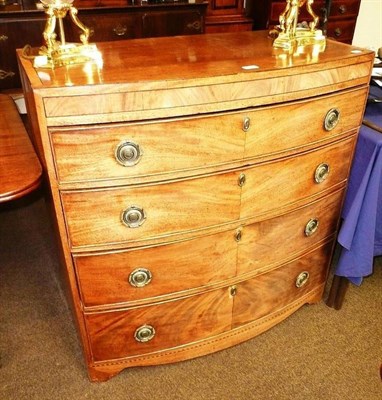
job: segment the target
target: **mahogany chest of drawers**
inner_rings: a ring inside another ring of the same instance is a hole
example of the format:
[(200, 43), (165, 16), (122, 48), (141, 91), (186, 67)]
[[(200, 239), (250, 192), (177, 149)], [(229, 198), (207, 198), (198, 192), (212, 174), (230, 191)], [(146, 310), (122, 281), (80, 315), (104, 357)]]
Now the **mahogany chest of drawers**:
[(266, 32), (241, 32), (222, 35), (148, 39), (103, 43), (98, 46), (103, 55), (103, 65), (73, 65), (53, 70), (34, 70), (30, 60), (19, 58), (25, 96), (36, 145), (47, 172), (71, 300), (91, 380), (105, 380), (127, 367), (176, 362), (223, 349), (251, 338), (280, 322), (304, 304), (321, 300), (327, 276), (354, 147), (364, 110), (373, 58), (372, 52), (329, 41), (324, 52), (317, 54), (313, 48), (293, 55), (275, 52)]

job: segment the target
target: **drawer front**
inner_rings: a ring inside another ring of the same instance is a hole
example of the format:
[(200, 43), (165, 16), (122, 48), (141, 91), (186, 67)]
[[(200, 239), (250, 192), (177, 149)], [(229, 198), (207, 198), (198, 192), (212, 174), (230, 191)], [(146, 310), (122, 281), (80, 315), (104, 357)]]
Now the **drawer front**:
[(277, 217), (254, 224), (242, 227), (241, 241), (239, 241), (237, 274), (240, 275), (271, 267), (280, 263), (287, 257), (291, 257), (295, 254), (302, 254), (306, 249), (310, 248), (320, 241), (330, 236), (335, 234), (337, 228), (338, 220), (344, 192), (343, 189), (335, 193), (294, 211)]
[(154, 11), (144, 13), (142, 17), (142, 25), (143, 37), (173, 36), (180, 35), (200, 34), (204, 32), (204, 16), (197, 10), (192, 10), (178, 10)]
[(125, 188), (110, 190), (96, 190), (65, 192), (61, 193), (71, 243), (72, 247), (95, 245), (111, 243), (125, 243), (167, 236), (173, 234), (200, 229), (233, 221), (239, 219), (240, 209), (240, 196), (241, 188), (238, 183), (239, 171), (224, 174), (157, 185)]
[[(146, 354), (187, 344), (227, 331), (231, 328), (232, 314), (232, 297), (227, 287), (215, 291), (184, 299), (125, 311), (94, 314), (85, 315), (86, 323), (94, 361), (100, 361)], [(144, 342), (137, 341), (143, 337), (151, 338)]]
[(324, 97), (318, 100), (297, 102), (280, 107), (270, 107), (248, 115), (253, 122), (247, 134), (245, 158), (258, 157), (263, 155), (280, 153), (329, 140), (336, 136), (355, 129), (361, 125), (364, 107), (368, 92), (366, 88), (349, 92), (345, 94)]
[(333, 38), (339, 41), (347, 42), (350, 44), (352, 40), (355, 28), (356, 20), (338, 20), (334, 21), (329, 21), (328, 23), (327, 34), (328, 38)]
[[(330, 190), (334, 186), (346, 181), (355, 140), (355, 136), (351, 138), (312, 152), (305, 153), (297, 157), (293, 157), (272, 163), (266, 163), (244, 171), (245, 183), (242, 188), (241, 209), (241, 218), (249, 218), (269, 212), (279, 207), (298, 202), (306, 198), (317, 195), (326, 190)], [(316, 175), (319, 183), (315, 179)]]
[(239, 275), (253, 273), (257, 270), (268, 269), (296, 253), (300, 254), (316, 243), (335, 233), (343, 194), (343, 189), (335, 193), (309, 205), (281, 216), (246, 226), (241, 228), (241, 239), (237, 241), (236, 230), (201, 237), (181, 242), (144, 249), (137, 249), (115, 253), (86, 256), (77, 255), (74, 259), (82, 300), (85, 306), (97, 306), (146, 299), (214, 284)]
[[(344, 18), (355, 17), (358, 15), (360, 3), (360, 0), (333, 0), (332, 3), (329, 18)], [(278, 24), (279, 20), (279, 16), (284, 10), (286, 5), (285, 1), (273, 1), (271, 5), (270, 18), (270, 23)], [(313, 10), (317, 16), (322, 17), (321, 9), (325, 6), (325, 2), (322, 0), (316, 0), (313, 6)], [(300, 10), (299, 21), (311, 21), (312, 18), (307, 11), (306, 7), (304, 5)]]
[[(87, 13), (83, 11), (80, 15), (80, 20), (90, 31), (90, 41), (95, 42), (110, 41), (135, 38), (141, 37), (141, 27), (140, 20), (141, 16), (137, 13), (106, 13), (102, 15), (102, 23), (100, 23), (100, 16), (96, 14)], [(82, 33), (78, 27), (70, 20), (66, 21), (65, 31), (67, 39), (71, 41), (78, 42), (79, 40), (79, 35)]]
[[(227, 114), (215, 117), (175, 120), (160, 123), (115, 125), (82, 129), (52, 130), (51, 134), (59, 182), (72, 182), (95, 181), (113, 179), (128, 179), (132, 180), (146, 176), (148, 180), (164, 178), (170, 173), (177, 173), (187, 171), (191, 174), (196, 174), (198, 169), (213, 166), (222, 168), (227, 164), (240, 161), (244, 158), (253, 158), (300, 149), (332, 138), (359, 126), (361, 122), (364, 103), (367, 95), (367, 88), (335, 96), (328, 96), (318, 100), (298, 102), (283, 106), (263, 108), (245, 113)], [(339, 122), (330, 130), (324, 130), (325, 115), (333, 116), (333, 109), (339, 112)]]
[(334, 0), (332, 3), (331, 7), (330, 18), (348, 18), (352, 17), (355, 18), (358, 16), (360, 4), (361, 0)]
[[(301, 297), (324, 284), (327, 276), (327, 270), (332, 249), (332, 241), (324, 246), (290, 263), (272, 271), (241, 283), (237, 285), (236, 295), (234, 299), (233, 327), (240, 326), (267, 315), (280, 309), (297, 300)], [(309, 274), (307, 281), (303, 284), (305, 276), (304, 271)], [(297, 288), (297, 281), (299, 281), (302, 286)]]
[(80, 182), (86, 180), (95, 180), (121, 178), (133, 179), (148, 175), (155, 179), (160, 175), (168, 175), (168, 173), (203, 168), (212, 164), (223, 165), (231, 161), (239, 161), (243, 158), (245, 134), (242, 129), (243, 123), (243, 116), (236, 114), (236, 116), (187, 119), (147, 124), (127, 124), (116, 126), (97, 127), (80, 130), (58, 130), (52, 131), (52, 139), (57, 171), (60, 182)]
[(219, 234), (206, 236), (182, 242), (145, 249), (140, 249), (116, 253), (91, 256), (79, 256), (74, 258), (82, 300), (85, 306), (91, 306), (147, 299), (166, 294), (170, 294), (219, 282), (235, 276), (236, 270), (237, 244), (235, 240), (234, 232), (230, 230)]

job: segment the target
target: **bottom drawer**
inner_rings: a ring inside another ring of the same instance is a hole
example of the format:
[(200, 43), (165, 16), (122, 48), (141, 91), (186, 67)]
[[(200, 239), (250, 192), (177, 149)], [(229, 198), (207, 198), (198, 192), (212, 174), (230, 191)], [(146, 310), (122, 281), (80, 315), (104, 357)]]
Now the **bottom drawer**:
[(333, 241), (307, 254), (302, 257), (268, 273), (256, 277), (248, 280), (237, 285), (237, 294), (234, 301), (233, 318), (233, 328), (237, 327), (263, 317), (290, 304), (325, 283), (332, 249)]
[(329, 243), (288, 264), (252, 279), (239, 283), (234, 287), (228, 287), (178, 300), (124, 310), (86, 314), (85, 318), (94, 362), (142, 355), (186, 345), (218, 335), (282, 309), (325, 283), (328, 264), (333, 242)]
[(100, 313), (86, 315), (86, 319), (94, 361), (99, 361), (145, 354), (186, 344), (224, 332), (231, 328), (232, 310), (232, 297), (226, 287), (218, 290), (180, 300), (167, 302), (149, 306), (136, 308), (124, 311)]

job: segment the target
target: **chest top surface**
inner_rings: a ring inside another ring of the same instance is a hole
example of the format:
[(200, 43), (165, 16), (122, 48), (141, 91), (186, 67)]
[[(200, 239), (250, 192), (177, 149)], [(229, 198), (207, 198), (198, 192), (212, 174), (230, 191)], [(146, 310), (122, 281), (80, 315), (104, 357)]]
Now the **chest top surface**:
[(21, 59), (35, 88), (54, 88), (80, 86), (92, 87), (102, 85), (127, 84), (133, 85), (138, 84), (142, 89), (152, 87), (166, 87), (181, 82), (198, 79), (210, 82), (223, 81), (249, 80), (280, 75), (299, 74), (303, 71), (312, 71), (354, 64), (367, 60), (371, 60), (372, 52), (328, 40), (324, 52), (312, 46), (289, 53), (273, 48), (272, 41), (268, 36), (266, 31), (253, 31), (221, 34), (210, 34), (193, 37), (186, 36), (139, 39), (124, 41), (98, 43), (97, 46), (102, 55), (103, 62), (98, 65), (94, 63), (78, 64), (52, 69), (34, 69), (30, 60)]

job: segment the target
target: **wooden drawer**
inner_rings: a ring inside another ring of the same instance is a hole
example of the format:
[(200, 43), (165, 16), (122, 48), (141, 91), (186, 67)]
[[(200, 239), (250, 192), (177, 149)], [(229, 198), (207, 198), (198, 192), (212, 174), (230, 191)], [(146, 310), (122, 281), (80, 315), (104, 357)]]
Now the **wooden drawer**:
[[(237, 244), (235, 240), (234, 231), (229, 231), (172, 244), (111, 254), (88, 256), (78, 256), (74, 258), (82, 300), (85, 306), (91, 306), (147, 299), (162, 295), (169, 294), (220, 282), (235, 276), (236, 270)], [(145, 279), (142, 286), (135, 286), (140, 277)]]
[(334, 21), (329, 21), (328, 25), (327, 34), (328, 38), (333, 38), (337, 40), (342, 42), (351, 43), (353, 37), (356, 21), (357, 20), (338, 20)]
[[(234, 299), (233, 320), (233, 328), (246, 324), (252, 321), (270, 314), (290, 304), (311, 291), (321, 286), (323, 291), (326, 279), (329, 259), (332, 250), (333, 242), (329, 242), (328, 244), (304, 256), (277, 269), (241, 283), (237, 285), (237, 293)], [(297, 280), (300, 274), (305, 272), (309, 274), (308, 279), (304, 285), (300, 287), (296, 286)]]
[[(323, 247), (273, 271), (236, 285), (236, 293), (233, 298), (231, 287), (224, 288), (179, 300), (170, 301), (159, 304), (117, 311), (84, 314), (92, 350), (93, 361), (101, 361), (147, 354), (184, 345), (209, 338), (272, 313), (282, 308), (324, 284), (327, 270), (327, 260), (332, 248), (332, 241)], [(140, 342), (134, 338), (141, 327), (149, 334), (149, 328), (154, 328), (155, 333), (151, 340)], [(296, 278), (303, 272), (309, 272), (309, 278), (306, 284), (301, 287), (296, 287)]]
[[(243, 158), (250, 158), (278, 154), (287, 151), (295, 151), (304, 147), (311, 147), (325, 141), (331, 140), (335, 137), (355, 129), (361, 125), (364, 107), (367, 97), (368, 90), (363, 88), (343, 94), (328, 96), (312, 101), (301, 101), (282, 106), (272, 107), (248, 114), (252, 122), (250, 129), (247, 134), (245, 154)], [(330, 130), (325, 129), (325, 123), (333, 114), (333, 110), (337, 110), (340, 114), (337, 124)]]
[[(331, 7), (330, 18), (356, 18), (358, 14), (360, 4), (360, 0), (333, 0)], [(284, 10), (286, 5), (285, 1), (273, 1), (271, 5), (271, 10), (269, 15), (269, 19), (272, 24), (278, 24), (280, 15)], [(313, 6), (313, 10), (321, 19), (322, 15), (321, 12), (321, 8), (325, 6), (325, 2), (322, 0), (316, 0)], [(311, 21), (312, 19), (307, 11), (304, 5), (300, 10), (299, 21)]]
[[(241, 172), (245, 175), (245, 183), (242, 188), (241, 207), (240, 218), (244, 219), (263, 214), (282, 206), (295, 203), (328, 190), (346, 180), (353, 151), (355, 140), (354, 136), (349, 139), (338, 142), (334, 145), (326, 146), (318, 150), (304, 153), (296, 157), (286, 158), (276, 162), (262, 164)], [(329, 172), (324, 180), (319, 183), (315, 181), (315, 175), (324, 172), (328, 166)]]
[[(238, 243), (235, 239), (236, 230), (205, 236), (182, 242), (142, 249), (105, 254), (85, 256), (79, 255), (74, 258), (82, 300), (86, 307), (151, 299), (158, 296), (174, 293), (218, 283), (238, 275), (251, 274), (274, 267), (295, 254), (300, 254), (320, 241), (334, 234), (337, 226), (337, 217), (342, 201), (343, 189), (333, 194), (311, 204), (275, 218), (246, 226), (241, 228), (241, 239)], [(152, 277), (145, 286), (135, 287), (129, 282), (129, 278), (134, 280), (134, 276)], [(311, 219), (318, 220), (318, 228), (309, 237), (305, 233), (305, 228)], [(139, 272), (143, 268), (148, 271)]]
[(173, 10), (170, 14), (168, 10), (145, 13), (142, 16), (142, 37), (174, 36), (179, 35), (185, 35), (200, 34), (204, 32), (204, 17), (199, 10), (187, 9), (189, 10)]
[[(291, 157), (270, 163), (266, 163), (244, 170), (157, 185), (137, 186), (119, 189), (71, 191), (61, 193), (72, 248), (97, 245), (131, 243), (169, 236), (221, 225), (247, 218), (254, 218), (266, 213), (271, 213), (283, 206), (289, 207), (310, 197), (315, 196), (345, 182), (353, 149), (355, 137), (296, 157)], [(140, 226), (129, 227), (121, 221), (124, 213), (131, 217), (145, 216)], [(330, 168), (328, 176), (322, 183), (316, 183), (313, 176), (326, 163)], [(238, 185), (240, 177), (245, 177), (245, 182), (242, 187)]]
[(302, 254), (309, 248), (316, 245), (319, 242), (335, 234), (338, 222), (338, 217), (342, 203), (343, 193), (344, 189), (335, 193), (294, 211), (274, 218), (242, 227), (242, 238), (238, 245), (237, 275), (250, 274), (254, 272), (269, 269), (283, 261), (288, 257), (292, 257), (297, 254)]
[(333, 0), (331, 7), (330, 18), (330, 19), (339, 18), (343, 19), (347, 18), (351, 18), (356, 19), (358, 15), (360, 4), (360, 0)]
[[(198, 169), (210, 166), (221, 169), (241, 160), (265, 157), (286, 152), (295, 152), (304, 147), (310, 147), (329, 140), (359, 126), (368, 90), (364, 88), (344, 94), (329, 96), (317, 100), (297, 102), (282, 106), (262, 108), (244, 113), (235, 113), (201, 118), (173, 120), (157, 123), (110, 125), (99, 127), (88, 127), (73, 129), (51, 129), (51, 135), (58, 177), (61, 183), (82, 183), (92, 180), (98, 186), (100, 180), (123, 179), (130, 181), (145, 177), (146, 181), (164, 179), (169, 173), (176, 174), (181, 173), (189, 175), (197, 173)], [(339, 123), (330, 132), (324, 129), (325, 115), (332, 109), (337, 109), (340, 113)], [(126, 150), (141, 156), (127, 166), (118, 161), (117, 153), (121, 155)], [(243, 123), (247, 117), (250, 122), (248, 132), (243, 132)]]
[[(81, 13), (80, 17), (81, 21), (90, 31), (90, 42), (111, 41), (126, 39), (137, 38), (142, 37), (141, 17), (143, 15), (135, 12), (131, 13), (122, 10), (121, 12), (115, 13), (106, 13), (102, 14), (102, 23), (100, 23), (100, 14), (90, 13), (85, 11)], [(71, 20), (66, 21), (65, 31), (67, 39), (70, 41), (78, 42), (81, 31)]]
[[(87, 314), (85, 318), (94, 361), (114, 359), (150, 353), (190, 343), (227, 331), (231, 328), (232, 314), (232, 297), (228, 288), (224, 288), (197, 296), (192, 296), (182, 300), (171, 301), (157, 305), (136, 308), (125, 311)], [(136, 331), (145, 326), (150, 326), (154, 328), (155, 336), (147, 342), (140, 342), (135, 339)]]
[[(57, 171), (60, 182), (80, 182), (86, 180), (94, 180), (124, 178), (132, 179), (148, 176), (153, 180), (161, 176), (166, 176), (170, 172), (178, 172), (203, 168), (208, 165), (223, 165), (233, 161), (238, 161), (242, 159), (244, 150), (245, 134), (242, 129), (242, 115), (236, 114), (234, 116), (171, 120), (159, 123), (113, 125), (80, 129), (51, 130)], [(135, 154), (140, 154), (141, 158), (137, 157), (137, 163), (125, 166), (118, 162), (116, 154), (124, 153), (124, 149), (129, 150)]]
[[(174, 235), (188, 231), (193, 231), (238, 220), (240, 212), (240, 195), (241, 189), (238, 183), (240, 171), (199, 178), (154, 185), (139, 186), (106, 190), (69, 191), (61, 193), (68, 228), (72, 247), (89, 246), (108, 244), (129, 243), (133, 245), (135, 241), (151, 239), (160, 237), (169, 239)], [(130, 219), (139, 213), (134, 207), (141, 209), (141, 215), (145, 214), (142, 225), (135, 227), (129, 227), (122, 222), (122, 215), (124, 211)]]

